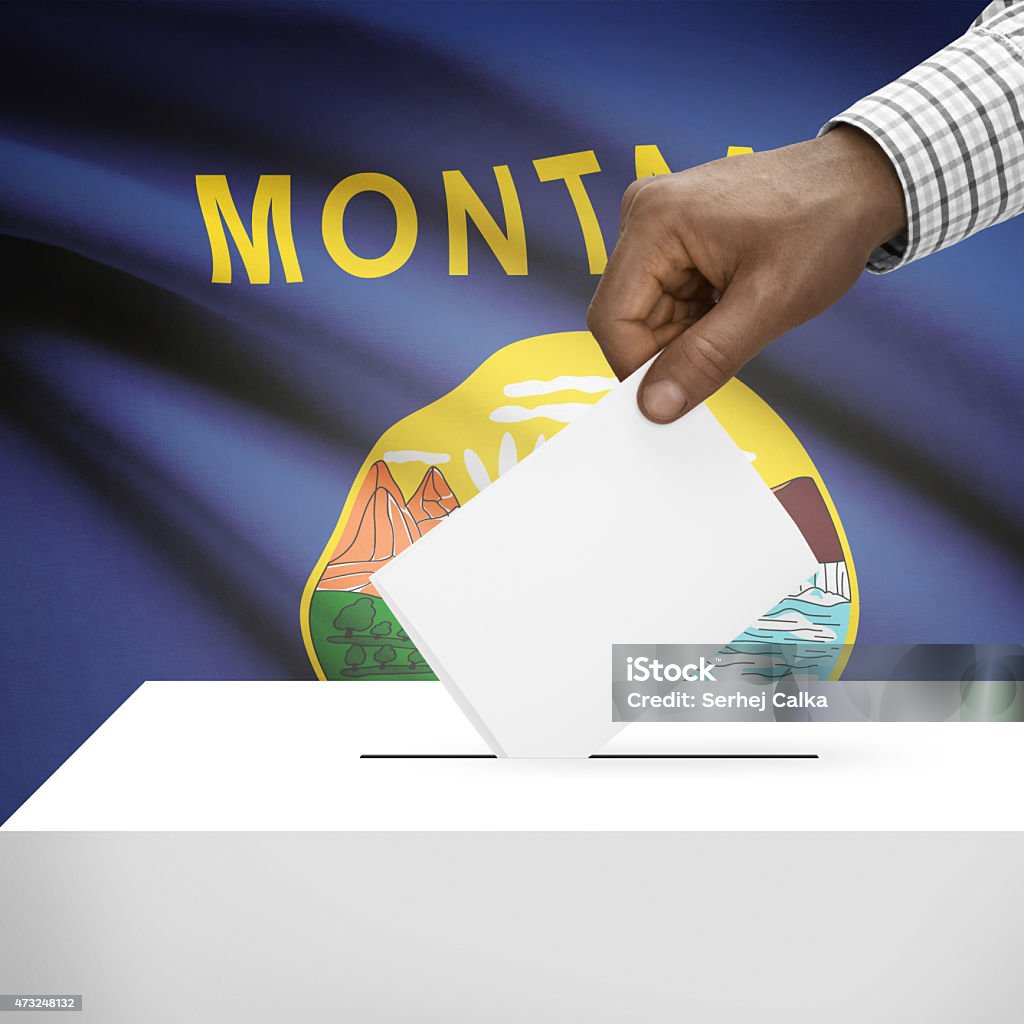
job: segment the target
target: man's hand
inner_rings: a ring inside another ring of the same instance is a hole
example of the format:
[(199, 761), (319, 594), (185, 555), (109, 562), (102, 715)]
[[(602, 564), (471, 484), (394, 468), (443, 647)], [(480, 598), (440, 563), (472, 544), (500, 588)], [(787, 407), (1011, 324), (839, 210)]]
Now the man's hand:
[(856, 129), (842, 124), (820, 138), (777, 150), (723, 159), (675, 174), (643, 179), (630, 186), (623, 199), (618, 242), (591, 303), (587, 322), (617, 375), (624, 378), (661, 349), (638, 392), (641, 409), (654, 422), (671, 422), (709, 397), (770, 341), (828, 308), (855, 283), (873, 249), (905, 231), (906, 218), (902, 188), (890, 161), (873, 140)]

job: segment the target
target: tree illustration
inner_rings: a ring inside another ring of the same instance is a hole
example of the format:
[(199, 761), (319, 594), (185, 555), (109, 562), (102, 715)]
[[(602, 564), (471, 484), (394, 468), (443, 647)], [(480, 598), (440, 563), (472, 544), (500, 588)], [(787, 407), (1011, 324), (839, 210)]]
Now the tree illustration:
[(416, 672), (420, 670), (425, 663), (425, 661), (420, 653), (415, 649), (409, 651), (407, 658), (408, 665), (411, 672)]
[(345, 663), (351, 668), (356, 669), (365, 664), (366, 660), (366, 656), (365, 652), (361, 646), (357, 644), (352, 644), (347, 650), (345, 656)]
[(375, 616), (374, 602), (370, 597), (364, 596), (343, 607), (333, 622), (334, 627), (342, 632), (346, 638), (351, 637), (354, 632), (367, 630), (372, 626)]
[(391, 623), (387, 621), (382, 621), (373, 626), (371, 632), (373, 636), (380, 638), (389, 635), (391, 631)]
[(395, 637), (399, 640), (402, 641), (408, 640), (408, 636), (407, 632), (400, 627)]
[(380, 665), (380, 672), (385, 671), (387, 664), (396, 660), (396, 650), (390, 645), (384, 645), (377, 648), (373, 656), (375, 661)]

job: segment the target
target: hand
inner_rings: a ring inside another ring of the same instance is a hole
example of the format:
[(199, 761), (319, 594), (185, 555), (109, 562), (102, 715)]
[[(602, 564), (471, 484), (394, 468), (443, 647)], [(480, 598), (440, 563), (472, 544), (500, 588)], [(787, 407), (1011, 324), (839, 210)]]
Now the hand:
[(727, 158), (674, 174), (642, 179), (628, 188), (623, 199), (618, 242), (590, 305), (588, 323), (616, 375), (623, 379), (660, 350), (638, 391), (642, 411), (654, 422), (670, 423), (709, 397), (770, 341), (828, 308), (853, 286), (873, 249), (907, 229), (902, 187), (891, 162), (871, 138), (854, 127), (840, 125), (820, 138), (777, 150)]

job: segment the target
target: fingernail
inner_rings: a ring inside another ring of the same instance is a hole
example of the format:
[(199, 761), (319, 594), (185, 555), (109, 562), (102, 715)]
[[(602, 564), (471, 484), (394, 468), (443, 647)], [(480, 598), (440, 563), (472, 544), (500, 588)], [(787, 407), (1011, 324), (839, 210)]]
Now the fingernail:
[(643, 410), (648, 417), (661, 422), (667, 422), (678, 418), (684, 410), (686, 405), (686, 397), (682, 390), (676, 382), (670, 379), (661, 379), (646, 386), (641, 397)]

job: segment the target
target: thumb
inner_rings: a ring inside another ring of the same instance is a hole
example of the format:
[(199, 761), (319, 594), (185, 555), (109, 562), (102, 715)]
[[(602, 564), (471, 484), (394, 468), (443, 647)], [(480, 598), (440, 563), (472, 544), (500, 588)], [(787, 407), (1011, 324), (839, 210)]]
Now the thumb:
[(785, 325), (768, 311), (777, 307), (777, 300), (768, 297), (771, 293), (755, 277), (735, 279), (728, 285), (719, 301), (710, 311), (665, 348), (651, 366), (639, 388), (638, 403), (645, 416), (658, 424), (672, 422), (704, 401), (731, 379), (745, 363), (786, 329)]

